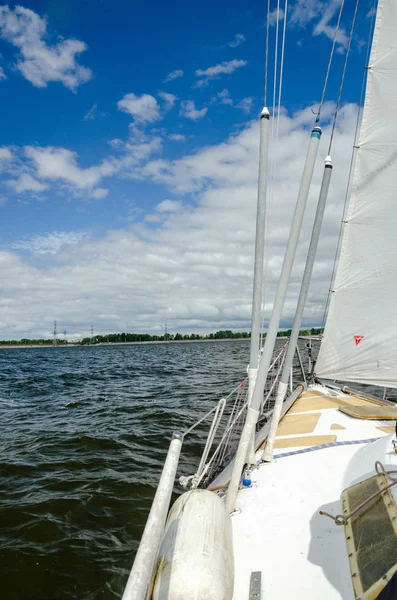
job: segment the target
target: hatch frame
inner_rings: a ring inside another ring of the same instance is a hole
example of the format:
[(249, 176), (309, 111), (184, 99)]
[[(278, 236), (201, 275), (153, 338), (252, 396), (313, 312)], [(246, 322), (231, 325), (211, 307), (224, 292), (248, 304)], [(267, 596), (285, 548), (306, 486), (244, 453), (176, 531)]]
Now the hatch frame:
[(381, 473), (364, 480), (346, 489), (342, 492), (342, 499), (343, 515), (350, 513), (349, 498), (349, 491), (371, 480), (375, 480), (379, 488), (380, 494), (377, 500), (371, 503), (356, 515), (346, 520), (344, 525), (345, 535), (348, 553), (349, 566), (350, 568), (355, 600), (375, 600), (393, 576), (397, 571), (397, 562), (379, 579), (364, 591), (360, 574), (359, 564), (357, 558), (357, 553), (353, 531), (352, 521), (359, 519), (365, 513), (367, 509), (374, 505), (377, 501), (382, 500), (390, 519), (396, 537), (397, 539), (397, 505), (389, 489), (383, 489), (387, 484), (387, 478)]

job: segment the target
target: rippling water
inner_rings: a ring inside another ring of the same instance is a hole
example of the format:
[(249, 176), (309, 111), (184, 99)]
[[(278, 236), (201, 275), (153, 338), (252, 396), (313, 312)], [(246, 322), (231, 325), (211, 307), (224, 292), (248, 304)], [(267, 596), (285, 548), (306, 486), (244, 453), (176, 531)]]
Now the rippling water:
[[(1, 597), (6, 600), (113, 599), (121, 596), (145, 522), (163, 463), (172, 430), (186, 428), (245, 377), (250, 345), (245, 341), (228, 342), (69, 348), (13, 349), (0, 351), (0, 573)], [(184, 445), (179, 472), (186, 474), (194, 474), (202, 446), (197, 436), (192, 436)]]

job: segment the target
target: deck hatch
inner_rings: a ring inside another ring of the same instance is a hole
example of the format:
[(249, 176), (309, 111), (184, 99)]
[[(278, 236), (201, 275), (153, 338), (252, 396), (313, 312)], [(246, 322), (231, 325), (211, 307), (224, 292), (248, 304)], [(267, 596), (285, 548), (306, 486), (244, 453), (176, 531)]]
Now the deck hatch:
[(362, 419), (371, 420), (397, 420), (397, 408), (392, 406), (387, 405), (383, 406), (378, 406), (374, 404), (367, 405), (351, 406), (340, 406), (338, 410), (351, 417)]
[[(348, 519), (345, 525), (345, 531), (354, 591), (356, 599), (365, 600), (374, 600), (397, 570), (397, 508), (390, 491), (386, 490), (366, 506), (360, 512)], [(381, 490), (387, 484), (384, 476), (379, 474), (351, 487), (346, 489), (342, 494), (343, 508), (344, 512), (349, 513), (376, 492)]]

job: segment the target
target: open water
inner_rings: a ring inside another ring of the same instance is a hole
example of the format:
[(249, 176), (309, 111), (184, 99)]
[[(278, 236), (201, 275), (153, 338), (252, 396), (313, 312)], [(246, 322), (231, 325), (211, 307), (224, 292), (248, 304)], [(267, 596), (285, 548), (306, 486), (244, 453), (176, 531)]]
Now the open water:
[[(61, 348), (18, 349), (0, 350), (0, 597), (5, 600), (103, 599), (109, 600), (121, 597), (157, 484), (172, 431), (186, 429), (245, 377), (250, 348), (247, 341)], [(179, 474), (194, 474), (202, 449), (200, 432), (195, 436), (189, 436), (183, 448)]]

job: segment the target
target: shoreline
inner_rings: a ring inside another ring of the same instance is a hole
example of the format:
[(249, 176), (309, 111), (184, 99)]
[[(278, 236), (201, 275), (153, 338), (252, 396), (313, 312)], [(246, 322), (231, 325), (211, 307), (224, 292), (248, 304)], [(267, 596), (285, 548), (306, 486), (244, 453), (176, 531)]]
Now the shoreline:
[(122, 342), (107, 342), (95, 344), (84, 344), (84, 345), (77, 343), (60, 344), (55, 346), (52, 344), (8, 344), (0, 345), (0, 349), (15, 349), (48, 348), (60, 348), (93, 347), (123, 346), (130, 345), (153, 345), (166, 344), (168, 345), (190, 343), (227, 342), (240, 341), (249, 341), (251, 338), (225, 338), (221, 339), (208, 339), (192, 340), (148, 341)]

